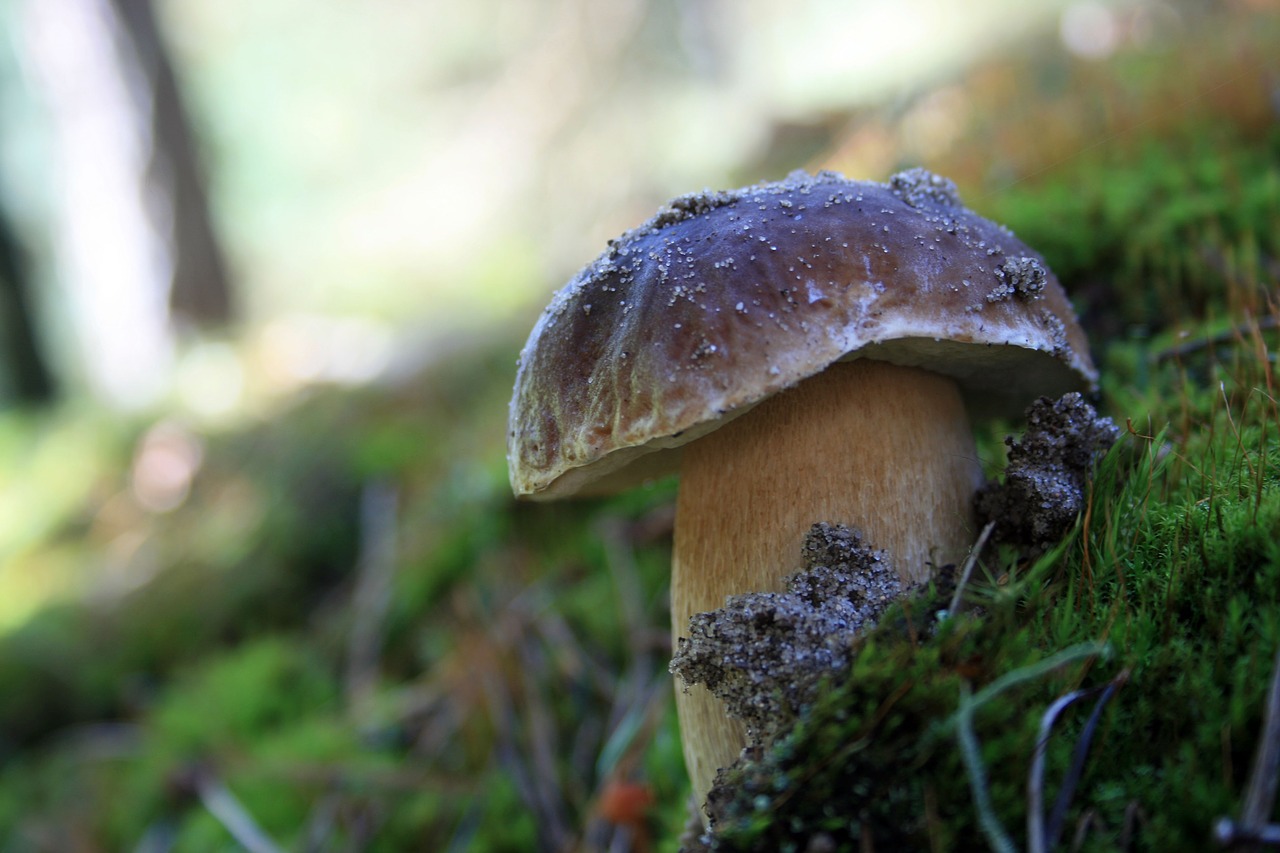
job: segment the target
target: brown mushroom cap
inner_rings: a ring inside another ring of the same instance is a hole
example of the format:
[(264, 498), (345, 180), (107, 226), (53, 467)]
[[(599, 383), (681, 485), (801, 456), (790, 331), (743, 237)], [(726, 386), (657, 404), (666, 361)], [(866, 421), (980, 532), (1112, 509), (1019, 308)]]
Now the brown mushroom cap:
[(645, 224), (623, 235), (553, 297), (521, 353), (510, 411), (508, 455), (514, 493), (541, 499), (610, 491), (676, 470), (678, 448), (841, 359), (870, 358), (925, 368), (957, 379), (971, 408), (1014, 415), (1034, 398), (1090, 387), (1096, 378), (1085, 339), (1061, 286), (1041, 258), (1010, 232), (962, 207), (951, 182), (919, 169), (897, 174), (887, 184), (851, 181), (833, 172), (795, 173), (786, 179), (727, 192), (706, 192), (677, 197)]

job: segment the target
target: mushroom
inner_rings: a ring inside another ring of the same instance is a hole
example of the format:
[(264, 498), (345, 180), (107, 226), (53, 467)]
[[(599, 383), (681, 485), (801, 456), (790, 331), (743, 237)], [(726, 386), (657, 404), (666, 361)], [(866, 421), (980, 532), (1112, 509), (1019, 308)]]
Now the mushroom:
[[(703, 192), (675, 198), (647, 222), (622, 236), (555, 295), (520, 354), (509, 423), (508, 458), (514, 493), (537, 500), (610, 492), (679, 470), (672, 581), (673, 641), (685, 630), (691, 614), (720, 608), (732, 594), (779, 589), (796, 564), (805, 533), (816, 520), (853, 526), (890, 556), (904, 582), (927, 581), (931, 566), (959, 560), (973, 539), (972, 499), (982, 480), (967, 413), (1016, 414), (1032, 400), (1091, 386), (1097, 376), (1068, 300), (1042, 258), (1004, 229), (962, 207), (952, 182), (919, 169), (897, 174), (888, 183), (856, 182), (826, 171), (726, 192)], [(676, 692), (685, 758), (700, 803), (719, 769), (735, 761), (745, 742), (744, 731), (702, 686)]]

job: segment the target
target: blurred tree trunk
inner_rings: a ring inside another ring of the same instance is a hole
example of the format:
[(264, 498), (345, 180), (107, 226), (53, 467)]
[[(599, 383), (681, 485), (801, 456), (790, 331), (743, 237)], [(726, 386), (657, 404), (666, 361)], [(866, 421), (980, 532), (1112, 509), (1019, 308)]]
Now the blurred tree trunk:
[(56, 141), (50, 153), (61, 199), (52, 237), (59, 277), (66, 290), (85, 374), (96, 393), (111, 403), (126, 407), (146, 406), (165, 394), (172, 382), (175, 342), (183, 327), (217, 326), (232, 319), (233, 299), (225, 261), (213, 228), (194, 135), (150, 0), (26, 0), (23, 49), (53, 123)]
[(212, 226), (205, 187), (192, 128), (170, 60), (158, 28), (152, 0), (111, 0), (132, 46), (132, 59), (144, 76), (150, 95), (151, 155), (147, 177), (149, 183), (163, 194), (172, 255), (172, 275), (168, 305), (174, 318), (199, 326), (224, 324), (232, 318), (232, 297), (224, 256)]
[(53, 381), (39, 347), (35, 324), (28, 299), (26, 267), (21, 254), (22, 250), (11, 229), (7, 216), (0, 209), (0, 347), (0, 368), (7, 381), (1, 384), (18, 403), (44, 403), (52, 399), (54, 392)]

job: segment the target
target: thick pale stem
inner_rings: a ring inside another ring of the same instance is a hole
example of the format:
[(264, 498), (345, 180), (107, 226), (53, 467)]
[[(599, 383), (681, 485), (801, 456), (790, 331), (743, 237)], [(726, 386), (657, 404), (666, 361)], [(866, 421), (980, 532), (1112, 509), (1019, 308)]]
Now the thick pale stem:
[[(962, 400), (953, 381), (924, 370), (864, 360), (839, 364), (770, 400), (685, 449), (677, 508), (672, 589), (673, 637), (685, 635), (691, 614), (719, 609), (732, 594), (780, 589), (786, 577), (800, 568), (801, 543), (811, 524), (821, 521), (845, 524), (863, 531), (872, 547), (885, 550), (905, 581), (926, 581), (932, 565), (961, 561), (973, 537), (971, 501), (982, 477)], [(718, 769), (735, 761), (746, 741), (742, 726), (726, 716), (722, 705), (702, 685), (687, 690), (678, 682), (676, 693), (685, 757), (698, 801), (703, 802)]]

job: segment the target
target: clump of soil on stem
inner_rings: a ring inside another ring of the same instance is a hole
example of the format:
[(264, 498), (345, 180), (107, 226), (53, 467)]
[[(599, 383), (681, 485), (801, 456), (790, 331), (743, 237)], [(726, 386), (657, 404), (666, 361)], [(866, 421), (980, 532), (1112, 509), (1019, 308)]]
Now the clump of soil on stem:
[(812, 527), (802, 548), (805, 568), (788, 578), (786, 592), (751, 592), (730, 597), (722, 609), (693, 615), (687, 637), (681, 637), (669, 669), (688, 685), (704, 684), (726, 704), (729, 715), (746, 722), (751, 747), (764, 745), (813, 701), (821, 680), (847, 667), (856, 637), (872, 625), (886, 606), (902, 592), (902, 583), (883, 552), (870, 549), (857, 530), (821, 522)]
[(1027, 409), (1028, 428), (1021, 440), (1011, 436), (1007, 438), (1008, 462), (1003, 482), (992, 482), (983, 487), (976, 499), (976, 509), (981, 522), (995, 521), (994, 539), (1019, 547), (1031, 557), (1044, 553), (1067, 533), (1084, 506), (1088, 476), (1094, 460), (1111, 448), (1120, 432), (1110, 418), (1100, 417), (1079, 393), (1069, 393), (1055, 401), (1043, 396)]

